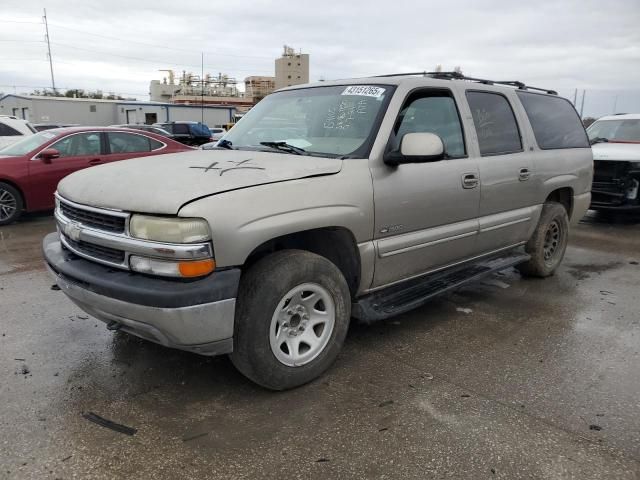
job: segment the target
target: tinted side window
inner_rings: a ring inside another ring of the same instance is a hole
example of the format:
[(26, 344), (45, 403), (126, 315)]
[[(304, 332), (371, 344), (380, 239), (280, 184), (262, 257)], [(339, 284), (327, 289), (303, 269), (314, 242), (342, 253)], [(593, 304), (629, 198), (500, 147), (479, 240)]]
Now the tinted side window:
[(502, 95), (493, 93), (468, 91), (467, 96), (477, 134), (481, 155), (490, 155), (517, 152), (522, 150), (521, 138), (514, 114), (508, 100)]
[(96, 132), (91, 133), (84, 133), (71, 135), (66, 137), (50, 146), (50, 148), (53, 148), (59, 151), (61, 158), (65, 157), (94, 155), (101, 155), (101, 147), (100, 134)]
[(451, 157), (460, 157), (465, 155), (465, 147), (461, 125), (454, 99), (444, 92), (432, 92), (430, 93), (420, 93), (405, 104), (399, 116), (394, 129), (395, 136), (393, 148), (398, 149), (403, 135), (410, 133), (433, 133), (439, 135), (444, 144), (446, 153)]
[(9, 126), (5, 124), (0, 122), (0, 136), (18, 136), (22, 135), (20, 132)]
[(189, 125), (187, 124), (175, 124), (173, 125), (172, 126), (172, 133), (177, 134), (189, 134)]
[(543, 149), (590, 147), (584, 127), (576, 111), (569, 101), (560, 97), (518, 91), (517, 95), (523, 105), (532, 127), (538, 146)]
[(109, 132), (108, 137), (109, 145), (111, 153), (124, 153), (143, 152), (147, 152), (151, 150), (149, 138), (145, 136), (126, 133), (114, 132)]

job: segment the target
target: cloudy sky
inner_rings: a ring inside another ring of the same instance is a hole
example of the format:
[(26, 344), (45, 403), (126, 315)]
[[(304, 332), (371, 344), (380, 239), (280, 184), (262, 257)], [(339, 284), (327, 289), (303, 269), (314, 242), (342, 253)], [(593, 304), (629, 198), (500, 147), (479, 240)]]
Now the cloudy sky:
[(459, 65), (467, 75), (495, 79), (518, 79), (532, 85), (556, 89), (573, 100), (574, 89), (586, 90), (584, 114), (598, 116), (616, 111), (640, 111), (640, 0), (543, 0), (522, 3), (514, 0), (384, 1), (287, 0), (271, 1), (223, 1), (61, 0), (1, 0), (0, 11), (0, 93), (22, 93), (51, 85), (41, 10), (47, 8), (55, 78), (58, 88), (97, 89), (148, 100), (148, 81), (163, 77), (160, 68), (200, 72), (201, 52), (204, 52), (205, 73), (226, 73), (240, 80), (249, 75), (273, 75), (275, 57), (279, 56), (285, 43), (311, 55), (311, 80), (433, 69), (439, 63), (447, 70)]

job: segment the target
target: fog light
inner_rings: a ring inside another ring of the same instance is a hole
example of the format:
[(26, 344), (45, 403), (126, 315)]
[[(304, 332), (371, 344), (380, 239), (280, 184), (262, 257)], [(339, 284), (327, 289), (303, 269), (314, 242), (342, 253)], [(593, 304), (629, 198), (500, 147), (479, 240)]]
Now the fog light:
[(136, 272), (154, 275), (171, 277), (190, 278), (207, 275), (215, 269), (215, 261), (210, 259), (195, 261), (168, 261), (136, 256), (130, 256), (130, 268)]

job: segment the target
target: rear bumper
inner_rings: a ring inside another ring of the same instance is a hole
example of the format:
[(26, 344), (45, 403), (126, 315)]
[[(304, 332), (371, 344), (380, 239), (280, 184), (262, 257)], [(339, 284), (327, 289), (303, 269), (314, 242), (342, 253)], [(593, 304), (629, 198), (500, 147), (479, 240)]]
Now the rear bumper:
[(217, 355), (231, 352), (236, 298), (240, 275), (239, 268), (214, 273), (202, 279), (186, 282), (163, 279), (117, 270), (82, 259), (63, 249), (57, 233), (46, 235), (43, 241), (44, 256), (50, 272), (63, 292), (84, 311), (109, 325), (110, 329), (119, 329), (162, 345), (205, 355)]

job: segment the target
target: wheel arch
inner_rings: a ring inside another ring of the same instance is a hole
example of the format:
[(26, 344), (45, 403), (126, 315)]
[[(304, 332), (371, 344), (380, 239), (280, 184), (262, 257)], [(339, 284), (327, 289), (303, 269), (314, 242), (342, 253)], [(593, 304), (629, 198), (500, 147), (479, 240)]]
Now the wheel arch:
[(562, 204), (565, 208), (567, 212), (569, 219), (573, 218), (572, 217), (573, 211), (573, 199), (574, 193), (573, 188), (569, 187), (560, 187), (550, 192), (546, 198), (545, 202), (553, 201)]
[(242, 267), (245, 271), (259, 260), (270, 254), (280, 250), (291, 249), (305, 250), (323, 257), (335, 264), (345, 277), (352, 297), (357, 293), (361, 279), (361, 259), (354, 234), (346, 227), (323, 227), (291, 233), (276, 237), (266, 241), (253, 249), (246, 259)]

